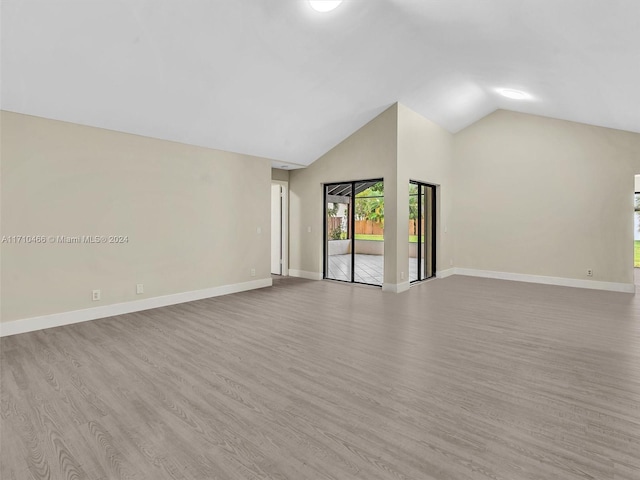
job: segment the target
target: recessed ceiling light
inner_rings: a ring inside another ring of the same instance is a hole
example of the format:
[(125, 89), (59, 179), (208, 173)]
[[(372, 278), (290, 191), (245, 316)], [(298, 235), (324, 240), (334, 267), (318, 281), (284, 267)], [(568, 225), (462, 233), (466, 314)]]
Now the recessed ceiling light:
[(328, 12), (333, 10), (339, 6), (342, 2), (342, 0), (309, 0), (309, 3), (313, 9), (319, 12)]
[(510, 99), (521, 100), (530, 99), (531, 95), (525, 92), (519, 90), (507, 88), (500, 88), (496, 90), (499, 94)]

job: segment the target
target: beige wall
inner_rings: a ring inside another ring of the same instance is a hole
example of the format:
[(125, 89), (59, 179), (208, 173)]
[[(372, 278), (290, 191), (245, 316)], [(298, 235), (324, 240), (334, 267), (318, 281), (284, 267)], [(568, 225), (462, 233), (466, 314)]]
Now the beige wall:
[[(594, 269), (593, 280), (632, 284), (634, 174), (640, 173), (640, 134), (624, 132), (500, 110), (453, 136), (402, 105), (395, 104), (307, 168), (289, 172), (272, 170), (268, 160), (21, 115), (2, 111), (1, 181), (2, 235), (127, 235), (127, 244), (2, 244), (2, 322), (269, 278), (270, 213), (268, 200), (271, 180), (286, 175), (290, 182), (290, 269), (320, 275), (322, 271), (323, 224), (322, 183), (382, 177), (385, 181), (385, 253), (385, 285), (406, 282), (408, 199), (404, 194), (409, 178), (439, 185), (438, 271), (446, 270), (454, 257), (456, 267), (587, 280), (586, 268)], [(102, 301), (91, 302), (91, 289), (102, 289)], [(135, 283), (145, 284), (145, 295), (135, 295)]]
[(273, 168), (271, 170), (271, 178), (272, 180), (289, 182), (289, 172), (288, 170)]
[[(388, 109), (306, 168), (290, 171), (290, 269), (321, 275), (323, 268), (323, 199), (322, 184), (334, 182), (379, 178), (385, 178), (385, 210), (394, 211), (396, 207), (397, 105), (393, 105)], [(394, 258), (385, 256), (385, 283), (396, 283), (395, 274), (396, 270)], [(396, 219), (391, 216), (385, 219), (385, 237), (396, 238)], [(389, 248), (396, 249), (392, 241), (385, 241), (385, 251)]]
[[(2, 235), (127, 235), (129, 240), (127, 244), (2, 244), (2, 321), (12, 320), (269, 278), (271, 168), (268, 160), (6, 112), (2, 112), (1, 165)], [(91, 300), (92, 289), (102, 289), (102, 300), (96, 303)], [(136, 283), (144, 283), (145, 294), (136, 296)], [(250, 277), (250, 268), (256, 268), (256, 277)]]
[[(450, 261), (453, 257), (453, 232), (450, 226), (452, 222), (453, 188), (453, 135), (434, 123), (399, 103), (398, 113), (398, 224), (407, 226), (409, 221), (409, 206), (408, 189), (409, 179), (437, 185), (437, 210), (436, 245), (437, 263), (436, 268), (438, 272), (451, 268)], [(405, 280), (407, 275), (409, 250), (407, 228), (398, 228), (398, 269), (405, 272)]]
[(455, 267), (588, 280), (586, 269), (594, 269), (593, 280), (633, 284), (633, 202), (634, 176), (640, 164), (640, 134), (619, 131), (564, 121), (499, 110), (455, 135), (454, 147), (456, 191), (453, 206), (455, 213)]
[(385, 202), (384, 283), (390, 285), (408, 283), (409, 254), (408, 235), (409, 209), (408, 186), (410, 178), (439, 185), (438, 230), (438, 271), (449, 268), (449, 260), (453, 254), (453, 243), (450, 233), (444, 233), (444, 226), (451, 222), (452, 197), (452, 156), (453, 136), (442, 128), (400, 104), (395, 104), (307, 168), (290, 172), (291, 204), (291, 269), (317, 273), (322, 273), (322, 227), (322, 184), (339, 181), (347, 181), (383, 177), (385, 181)]

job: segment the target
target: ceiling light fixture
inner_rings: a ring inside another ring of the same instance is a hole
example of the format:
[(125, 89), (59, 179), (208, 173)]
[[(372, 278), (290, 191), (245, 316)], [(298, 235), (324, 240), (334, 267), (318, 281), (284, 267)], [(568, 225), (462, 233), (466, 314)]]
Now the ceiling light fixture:
[(319, 12), (328, 12), (333, 10), (339, 6), (342, 2), (342, 0), (309, 0), (310, 6), (315, 10)]
[(530, 99), (531, 95), (525, 92), (518, 90), (507, 88), (500, 88), (496, 90), (499, 94), (507, 98), (517, 100), (523, 100)]

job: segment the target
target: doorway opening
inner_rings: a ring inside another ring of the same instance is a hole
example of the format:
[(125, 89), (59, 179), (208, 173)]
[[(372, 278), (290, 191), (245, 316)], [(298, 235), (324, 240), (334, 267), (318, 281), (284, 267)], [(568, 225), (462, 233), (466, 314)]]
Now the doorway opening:
[(372, 179), (328, 184), (324, 184), (324, 269), (323, 278), (346, 282), (382, 286), (384, 266), (384, 184), (383, 179)]
[(287, 276), (288, 274), (288, 205), (288, 182), (272, 181), (271, 188), (271, 274)]
[(428, 279), (434, 277), (436, 273), (436, 186), (418, 181), (410, 180), (409, 185), (409, 279), (411, 283)]

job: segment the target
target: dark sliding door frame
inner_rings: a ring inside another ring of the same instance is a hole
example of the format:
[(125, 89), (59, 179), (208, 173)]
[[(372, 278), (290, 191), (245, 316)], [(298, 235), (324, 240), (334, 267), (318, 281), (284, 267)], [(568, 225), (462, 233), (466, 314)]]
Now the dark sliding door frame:
[[(384, 182), (384, 178), (371, 179), (351, 181), (327, 183), (323, 184), (323, 199), (324, 203), (323, 210), (323, 255), (324, 259), (323, 266), (323, 279), (326, 279), (348, 283), (356, 283), (368, 285), (373, 285), (355, 281), (355, 213), (356, 185), (363, 183), (373, 183)], [(328, 242), (327, 215), (328, 193), (328, 188), (341, 185), (350, 185), (350, 195), (351, 200), (349, 206), (349, 218), (347, 228), (347, 236), (351, 243), (351, 271), (351, 280), (332, 279), (327, 276), (329, 267)]]
[[(413, 283), (435, 277), (436, 273), (436, 241), (437, 237), (436, 233), (437, 197), (436, 193), (437, 189), (437, 185), (417, 181), (411, 179), (409, 183), (417, 186), (418, 193), (417, 204), (417, 234), (418, 238), (417, 247), (417, 279), (410, 281)], [(432, 246), (431, 251), (432, 271), (431, 275), (422, 278), (423, 271), (422, 270), (423, 259), (422, 244), (423, 214), (422, 210), (425, 193), (422, 191), (428, 191), (431, 198), (431, 236), (430, 241)]]

